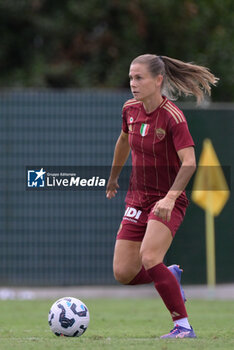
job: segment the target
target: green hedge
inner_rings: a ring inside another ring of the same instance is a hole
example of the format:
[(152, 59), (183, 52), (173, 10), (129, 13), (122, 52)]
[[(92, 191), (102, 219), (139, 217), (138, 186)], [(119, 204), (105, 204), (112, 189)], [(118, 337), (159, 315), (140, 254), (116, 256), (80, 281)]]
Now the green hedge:
[(233, 55), (234, 49), (233, 0), (212, 0), (208, 1), (200, 0), (166, 0), (162, 1), (148, 0), (141, 1), (137, 0), (90, 0), (86, 1), (72, 0), (7, 0), (0, 0), (0, 63), (1, 75), (0, 86), (51, 87), (128, 87), (128, 69), (130, 61), (137, 55), (148, 52), (169, 56), (207, 66), (221, 79), (219, 85), (213, 92), (213, 101), (233, 101), (234, 97), (234, 60)]

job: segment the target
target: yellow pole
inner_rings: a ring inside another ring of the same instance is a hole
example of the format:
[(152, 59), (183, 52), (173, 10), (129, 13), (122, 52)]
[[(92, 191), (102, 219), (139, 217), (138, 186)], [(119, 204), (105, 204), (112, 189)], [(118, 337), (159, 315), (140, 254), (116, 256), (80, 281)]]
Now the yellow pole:
[[(215, 236), (214, 221), (214, 217), (210, 210), (206, 208), (206, 250), (207, 272), (207, 281), (208, 287), (213, 288), (215, 287), (216, 281), (216, 277), (215, 256)], [(209, 201), (207, 208), (212, 208), (212, 193), (208, 190), (209, 193), (207, 197), (208, 203)]]

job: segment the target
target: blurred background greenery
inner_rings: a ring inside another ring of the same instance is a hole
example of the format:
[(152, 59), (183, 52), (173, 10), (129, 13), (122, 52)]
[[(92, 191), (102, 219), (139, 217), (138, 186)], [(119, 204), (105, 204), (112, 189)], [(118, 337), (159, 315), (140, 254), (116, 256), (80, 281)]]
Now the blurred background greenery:
[(233, 0), (165, 0), (161, 1), (153, 0), (87, 0), (0, 0), (0, 68), (1, 72), (0, 87), (25, 87), (84, 88), (89, 87), (103, 88), (121, 88), (128, 87), (128, 72), (129, 64), (134, 57), (143, 53), (156, 53), (207, 66), (220, 80), (217, 88), (213, 90), (212, 101), (234, 101), (234, 4)]

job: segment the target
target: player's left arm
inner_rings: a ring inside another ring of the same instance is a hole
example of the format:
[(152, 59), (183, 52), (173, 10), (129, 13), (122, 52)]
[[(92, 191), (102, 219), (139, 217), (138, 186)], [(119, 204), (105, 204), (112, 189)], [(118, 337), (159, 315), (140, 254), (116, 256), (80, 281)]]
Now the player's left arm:
[(196, 169), (196, 161), (195, 156), (194, 147), (188, 147), (177, 151), (177, 153), (181, 162), (181, 166), (179, 171), (172, 186), (168, 192), (166, 197), (176, 200), (184, 190)]
[(196, 161), (195, 156), (194, 147), (189, 147), (178, 150), (177, 153), (181, 162), (181, 166), (179, 171), (172, 186), (165, 197), (157, 202), (153, 209), (154, 214), (160, 217), (164, 220), (170, 221), (172, 211), (174, 207), (176, 200), (185, 189), (189, 181), (196, 169)]

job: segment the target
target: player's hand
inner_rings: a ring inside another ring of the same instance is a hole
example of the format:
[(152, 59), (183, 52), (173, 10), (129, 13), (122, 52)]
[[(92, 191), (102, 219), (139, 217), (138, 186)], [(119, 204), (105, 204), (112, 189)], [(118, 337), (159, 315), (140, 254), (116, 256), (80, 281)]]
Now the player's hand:
[(167, 196), (157, 202), (156, 203), (152, 211), (153, 211), (154, 215), (164, 220), (165, 221), (169, 222), (171, 218), (171, 213), (174, 207), (175, 203), (175, 199), (168, 197)]
[(117, 189), (119, 188), (118, 182), (117, 180), (109, 179), (107, 184), (106, 191), (106, 198), (110, 199), (114, 197), (117, 193)]

